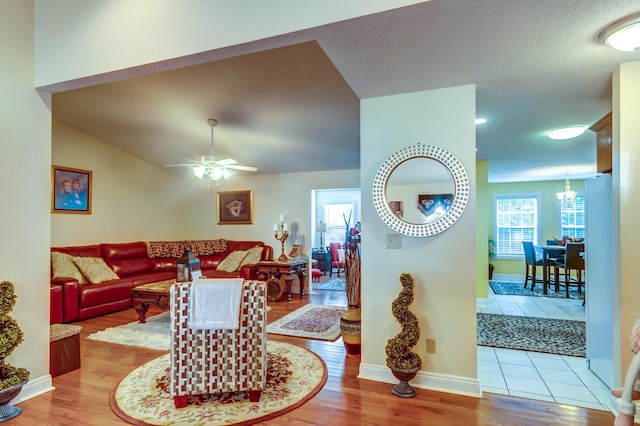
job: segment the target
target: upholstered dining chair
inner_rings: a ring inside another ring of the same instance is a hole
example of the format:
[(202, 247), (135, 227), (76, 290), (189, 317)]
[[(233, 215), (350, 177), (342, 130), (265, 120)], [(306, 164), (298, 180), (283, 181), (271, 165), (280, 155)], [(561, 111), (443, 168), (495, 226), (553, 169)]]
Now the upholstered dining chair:
[[(566, 297), (569, 298), (569, 285), (576, 285), (580, 294), (585, 284), (583, 273), (585, 270), (585, 265), (584, 258), (579, 254), (584, 251), (585, 243), (566, 243), (566, 252), (564, 257), (555, 261), (554, 267), (556, 286), (556, 292), (559, 291), (559, 286), (565, 286)], [(564, 270), (562, 275), (564, 279), (561, 279), (559, 271), (560, 269)]]
[(525, 258), (525, 277), (524, 288), (526, 288), (529, 280), (531, 280), (531, 289), (533, 292), (535, 285), (539, 283), (545, 286), (546, 284), (543, 279), (537, 279), (537, 267), (547, 268), (547, 272), (549, 272), (551, 267), (555, 265), (552, 260), (546, 260), (541, 258), (537, 258), (533, 242), (529, 241), (522, 241)]
[(248, 391), (250, 402), (258, 402), (266, 383), (267, 362), (266, 283), (262, 281), (244, 280), (239, 302), (239, 320), (237, 329), (193, 329), (189, 325), (190, 311), (194, 306), (190, 289), (201, 281), (219, 281), (217, 280), (197, 280), (193, 283), (189, 282), (177, 283), (170, 289), (171, 349), (170, 393), (177, 408), (186, 407), (188, 396), (231, 392)]
[[(332, 275), (334, 267), (337, 269), (337, 275), (339, 278), (341, 270), (344, 271), (345, 264), (344, 259), (344, 252), (343, 245), (339, 243), (330, 243), (329, 248), (332, 260), (330, 272), (330, 278)], [(342, 256), (340, 256), (339, 250), (342, 250)]]

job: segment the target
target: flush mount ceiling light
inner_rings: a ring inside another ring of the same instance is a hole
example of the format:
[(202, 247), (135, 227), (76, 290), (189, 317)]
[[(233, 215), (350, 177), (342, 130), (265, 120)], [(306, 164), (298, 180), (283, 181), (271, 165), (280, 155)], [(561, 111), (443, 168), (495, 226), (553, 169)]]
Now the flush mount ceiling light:
[(487, 122), (487, 120), (483, 118), (476, 118), (475, 123), (477, 125), (483, 124)]
[(585, 132), (585, 126), (568, 126), (566, 127), (558, 128), (547, 132), (547, 137), (554, 140), (564, 140), (573, 138), (577, 137), (581, 135)]
[(640, 13), (637, 13), (623, 18), (609, 25), (600, 31), (597, 37), (599, 41), (615, 49), (622, 51), (636, 51), (640, 50)]

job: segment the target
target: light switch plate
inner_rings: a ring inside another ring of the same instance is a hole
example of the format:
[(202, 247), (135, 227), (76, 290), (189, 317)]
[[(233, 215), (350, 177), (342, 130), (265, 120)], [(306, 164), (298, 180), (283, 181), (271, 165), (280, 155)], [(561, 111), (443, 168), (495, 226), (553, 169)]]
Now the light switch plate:
[(389, 249), (401, 249), (402, 247), (402, 234), (387, 234), (387, 243), (386, 247)]

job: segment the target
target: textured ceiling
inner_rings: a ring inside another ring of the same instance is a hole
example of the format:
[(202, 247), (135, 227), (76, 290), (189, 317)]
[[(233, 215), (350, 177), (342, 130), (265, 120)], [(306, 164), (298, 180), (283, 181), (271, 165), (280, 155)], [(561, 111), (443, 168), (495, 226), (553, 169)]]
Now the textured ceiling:
[[(611, 73), (620, 63), (640, 60), (640, 52), (618, 52), (597, 42), (596, 33), (609, 23), (640, 10), (637, 0), (512, 1), (498, 0), (436, 0), (230, 48), (143, 67), (110, 77), (101, 76), (75, 83), (76, 89), (60, 86), (53, 89), (53, 117), (159, 167), (210, 153), (210, 130), (205, 119), (214, 117), (221, 122), (215, 130), (215, 157), (233, 157), (242, 164), (259, 167), (259, 174), (359, 168), (359, 99), (470, 84), (477, 86), (477, 115), (489, 121), (477, 129), (477, 159), (488, 160), (490, 182), (542, 180), (586, 177), (595, 174), (595, 135), (591, 132), (570, 141), (558, 142), (545, 138), (546, 130), (565, 125), (590, 125), (611, 110)], [(438, 144), (426, 134), (422, 143)]]

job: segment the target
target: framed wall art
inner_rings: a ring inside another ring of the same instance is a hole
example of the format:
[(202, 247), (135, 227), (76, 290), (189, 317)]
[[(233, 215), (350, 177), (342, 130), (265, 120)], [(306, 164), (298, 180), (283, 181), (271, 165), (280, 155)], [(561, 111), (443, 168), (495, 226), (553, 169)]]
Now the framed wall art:
[(92, 173), (91, 171), (53, 165), (52, 168), (52, 213), (91, 214), (92, 184)]
[(253, 224), (253, 191), (248, 190), (244, 191), (231, 191), (217, 192), (217, 223), (220, 225), (235, 224)]

